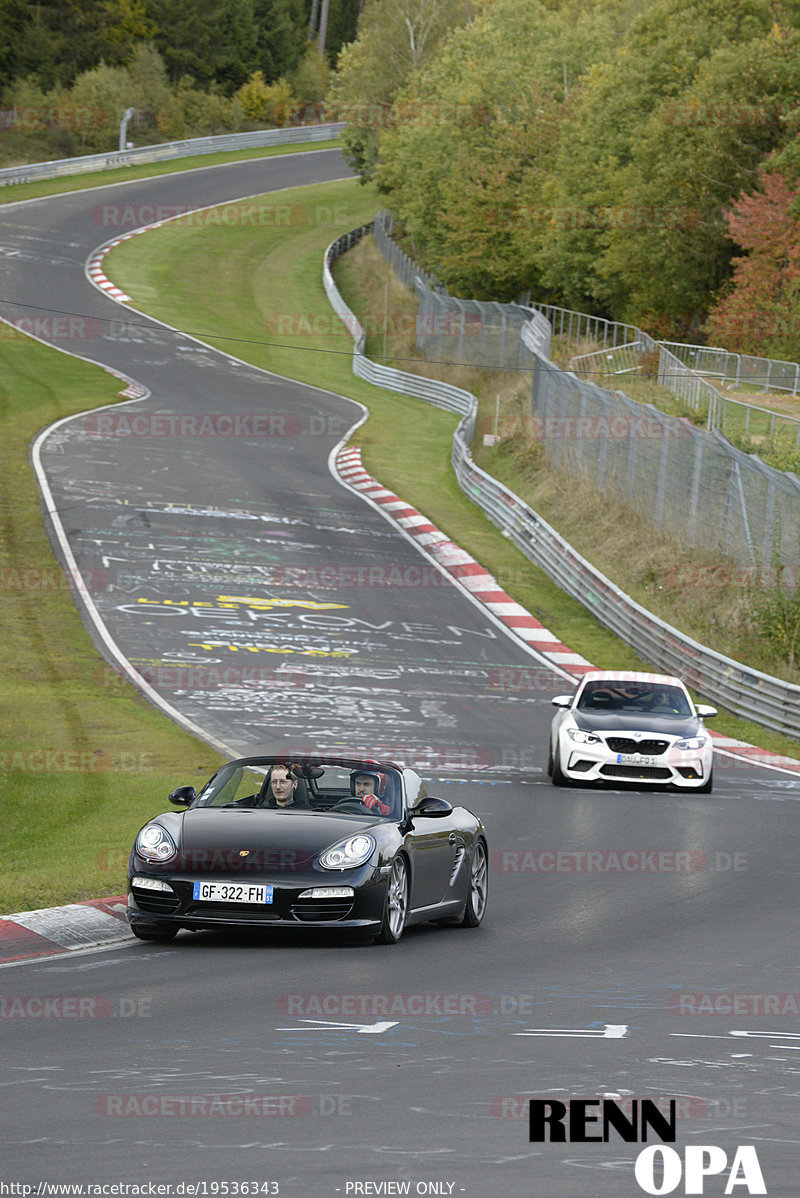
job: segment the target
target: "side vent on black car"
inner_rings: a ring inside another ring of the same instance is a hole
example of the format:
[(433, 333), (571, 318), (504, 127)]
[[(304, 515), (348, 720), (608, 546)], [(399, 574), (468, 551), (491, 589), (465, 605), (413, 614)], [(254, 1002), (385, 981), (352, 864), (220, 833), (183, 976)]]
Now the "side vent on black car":
[(459, 844), (456, 849), (455, 857), (451, 871), (449, 882), (451, 888), (455, 883), (465, 856), (465, 848), (463, 844)]

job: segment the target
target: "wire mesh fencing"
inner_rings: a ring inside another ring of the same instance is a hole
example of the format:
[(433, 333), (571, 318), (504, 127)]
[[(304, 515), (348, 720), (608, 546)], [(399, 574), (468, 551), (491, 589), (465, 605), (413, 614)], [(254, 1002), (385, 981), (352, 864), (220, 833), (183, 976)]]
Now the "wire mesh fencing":
[(650, 405), (638, 403), (620, 391), (612, 392), (577, 377), (536, 355), (533, 376), (531, 407), (533, 435), (556, 468), (587, 476), (600, 491), (612, 494), (645, 516), (659, 529), (670, 533), (688, 545), (728, 556), (740, 563), (767, 568), (797, 564), (800, 547), (800, 481), (795, 475), (774, 470), (755, 457), (735, 449), (719, 431), (708, 432), (685, 418), (669, 417)]
[[(659, 342), (635, 326), (550, 305), (525, 306), (456, 299), (422, 273), (391, 239), (391, 215), (382, 211), (373, 223), (379, 247), (392, 264), (402, 255), (402, 271), (418, 295), (417, 346), (426, 358), (532, 372), (531, 415), (534, 436), (555, 467), (588, 477), (601, 492), (615, 496), (642, 514), (657, 528), (698, 549), (726, 555), (738, 563), (764, 570), (796, 566), (800, 560), (800, 480), (795, 474), (770, 468), (755, 455), (740, 451), (724, 436), (723, 429), (774, 436), (779, 424), (789, 423), (793, 438), (800, 435), (800, 421), (729, 399), (691, 365), (689, 354), (676, 352), (676, 345)], [(708, 425), (705, 430), (687, 418), (670, 417), (617, 391), (605, 390), (584, 376), (636, 372), (645, 353), (658, 359), (657, 379)], [(548, 359), (552, 346), (562, 352), (589, 345), (591, 350), (571, 359), (576, 372), (562, 370)], [(716, 359), (717, 370), (732, 368)]]

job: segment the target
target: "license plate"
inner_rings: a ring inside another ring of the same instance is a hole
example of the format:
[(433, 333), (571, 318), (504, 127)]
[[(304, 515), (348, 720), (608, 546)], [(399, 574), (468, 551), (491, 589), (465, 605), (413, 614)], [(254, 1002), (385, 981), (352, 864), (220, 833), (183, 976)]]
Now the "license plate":
[(654, 756), (647, 756), (636, 754), (617, 754), (616, 760), (618, 764), (625, 764), (651, 766), (658, 764), (658, 759)]
[(193, 899), (201, 901), (244, 903), (251, 904), (271, 904), (273, 900), (273, 886), (264, 884), (243, 884), (212, 882), (194, 882), (193, 887)]

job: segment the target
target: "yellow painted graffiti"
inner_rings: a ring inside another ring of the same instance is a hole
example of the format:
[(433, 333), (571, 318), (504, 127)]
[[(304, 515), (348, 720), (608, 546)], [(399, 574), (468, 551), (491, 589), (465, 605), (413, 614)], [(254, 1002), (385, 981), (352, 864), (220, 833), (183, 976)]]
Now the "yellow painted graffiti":
[(293, 608), (300, 608), (314, 610), (344, 609), (350, 605), (337, 603), (275, 598), (262, 598), (221, 595), (217, 597), (218, 604), (242, 604), (247, 606), (272, 608), (276, 607)]
[(312, 601), (248, 597), (218, 596), (216, 602), (185, 600), (160, 599), (156, 600), (142, 597), (137, 598), (136, 603), (158, 606), (205, 608), (220, 608), (235, 609), (241, 606), (245, 606), (262, 610), (271, 610), (275, 608), (298, 608), (306, 610), (317, 611), (348, 608), (346, 604)]
[(218, 642), (189, 643), (189, 648), (200, 648), (206, 651), (224, 649), (234, 652), (267, 653), (289, 655), (298, 655), (316, 657), (347, 658), (354, 655), (355, 651), (329, 650), (324, 650), (308, 648), (276, 647), (250, 645), (241, 645)]

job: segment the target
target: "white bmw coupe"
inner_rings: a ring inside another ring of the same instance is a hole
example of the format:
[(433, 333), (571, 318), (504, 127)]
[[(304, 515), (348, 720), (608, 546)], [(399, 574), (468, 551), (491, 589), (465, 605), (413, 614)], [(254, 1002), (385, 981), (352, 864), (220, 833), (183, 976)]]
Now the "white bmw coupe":
[(702, 721), (718, 714), (714, 707), (694, 704), (681, 679), (666, 675), (635, 672), (592, 672), (585, 674), (574, 694), (556, 696), (551, 702), (559, 709), (552, 722), (547, 772), (555, 786), (587, 783), (633, 784), (711, 792), (713, 784), (713, 752), (710, 734)]

